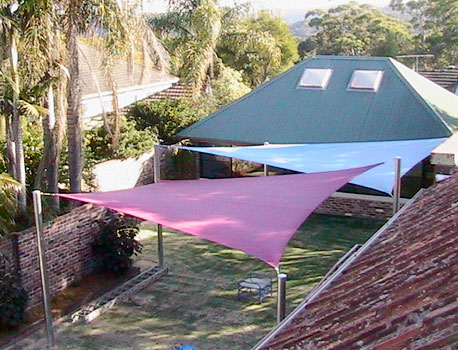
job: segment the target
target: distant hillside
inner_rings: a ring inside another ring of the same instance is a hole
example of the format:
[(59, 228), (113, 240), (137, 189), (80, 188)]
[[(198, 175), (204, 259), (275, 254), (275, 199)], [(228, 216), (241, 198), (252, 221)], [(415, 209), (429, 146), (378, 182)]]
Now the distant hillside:
[(303, 20), (294, 23), (290, 25), (290, 29), (292, 33), (296, 36), (302, 38), (300, 39), (305, 39), (310, 36), (315, 34), (317, 32), (315, 28), (310, 27), (305, 20)]
[[(302, 39), (305, 39), (310, 36), (316, 34), (317, 30), (307, 25), (306, 20), (300, 20), (289, 25), (290, 29), (294, 35)], [(410, 17), (406, 14), (403, 14), (399, 12), (395, 11), (388, 7), (382, 8), (382, 9), (388, 16), (404, 20), (404, 21), (408, 21)], [(303, 17), (305, 17), (305, 13), (304, 11)]]

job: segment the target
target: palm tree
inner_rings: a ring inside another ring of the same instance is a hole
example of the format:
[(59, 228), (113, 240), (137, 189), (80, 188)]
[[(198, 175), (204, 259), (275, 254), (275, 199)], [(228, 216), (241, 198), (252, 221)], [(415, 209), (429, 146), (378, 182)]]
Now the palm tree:
[[(47, 105), (48, 111), (43, 121), (44, 140), (45, 148), (35, 181), (35, 187), (40, 189), (44, 178), (47, 185), (47, 191), (57, 192), (58, 167), (65, 125), (63, 114), (65, 110), (68, 127), (68, 136), (71, 192), (79, 192), (81, 188), (82, 156), (81, 115), (80, 107), (81, 103), (78, 40), (79, 35), (102, 37), (107, 52), (112, 52), (112, 60), (116, 59), (121, 51), (125, 54), (129, 35), (125, 19), (116, 0), (106, 0), (102, 1), (84, 0), (71, 1), (65, 0), (40, 0), (23, 2), (19, 5), (11, 0), (0, 0), (0, 66), (2, 73), (0, 80), (1, 88), (10, 93), (0, 95), (0, 101), (4, 107), (8, 132), (8, 146), (9, 172), (21, 182), (23, 190), (20, 194), (21, 209), (25, 209), (25, 177), (22, 146), (21, 113), (33, 110), (33, 106), (27, 96), (30, 92), (34, 95), (36, 103)], [(157, 40), (151, 40), (150, 50), (157, 50)], [(158, 58), (160, 65), (166, 68), (166, 60)], [(144, 38), (155, 39), (151, 31)], [(69, 78), (67, 85), (67, 74)]]
[(183, 78), (190, 83), (194, 93), (197, 97), (201, 92), (205, 84), (210, 88), (209, 79), (213, 77), (213, 70), (215, 62), (217, 58), (216, 51), (216, 45), (221, 35), (225, 15), (221, 10), (217, 8), (217, 1), (213, 0), (198, 0), (194, 1), (172, 0), (170, 2), (171, 11), (165, 14), (150, 19), (150, 26), (170, 41), (170, 46), (174, 52), (175, 57), (179, 57), (179, 65), (178, 69), (182, 74)]
[(126, 58), (131, 65), (131, 71), (133, 71), (133, 64), (135, 57), (141, 56), (143, 62), (142, 69), (141, 82), (144, 84), (153, 65), (160, 71), (164, 73), (168, 73), (170, 66), (170, 58), (166, 50), (157, 38), (152, 30), (147, 24), (143, 15), (139, 14), (137, 6), (140, 4), (131, 3), (122, 5), (121, 10), (121, 16), (113, 20), (111, 24), (110, 30), (105, 32), (102, 37), (92, 41), (102, 54), (105, 74), (111, 86), (112, 94), (113, 119), (111, 121), (104, 117), (105, 130), (111, 139), (111, 144), (113, 151), (116, 151), (119, 142), (121, 123), (121, 113), (119, 107), (116, 82), (114, 78), (114, 69), (116, 63), (121, 59)]
[(83, 159), (82, 150), (82, 138), (81, 131), (82, 117), (80, 109), (81, 95), (81, 84), (79, 72), (79, 64), (78, 37), (82, 35), (99, 37), (105, 57), (105, 65), (108, 78), (112, 81), (113, 99), (115, 110), (115, 116), (113, 124), (112, 141), (115, 149), (119, 139), (120, 125), (120, 115), (116, 105), (117, 97), (115, 84), (111, 74), (115, 61), (122, 57), (129, 56), (134, 50), (136, 43), (141, 43), (142, 47), (144, 60), (152, 54), (156, 57), (158, 65), (164, 69), (168, 68), (167, 57), (165, 51), (149, 28), (144, 24), (143, 20), (126, 7), (121, 8), (116, 0), (95, 1), (91, 0), (61, 1), (61, 10), (64, 14), (63, 26), (66, 37), (66, 44), (69, 60), (70, 79), (68, 89), (68, 110), (67, 114), (70, 182), (70, 191), (79, 193), (81, 189), (81, 179)]
[(29, 102), (27, 97), (31, 94), (36, 94), (36, 89), (31, 88), (40, 81), (49, 64), (47, 59), (50, 45), (45, 35), (52, 21), (50, 9), (52, 9), (52, 1), (46, 0), (26, 2), (20, 5), (16, 2), (2, 0), (0, 10), (0, 41), (2, 49), (0, 55), (1, 70), (0, 87), (3, 91), (2, 98), (2, 109), (6, 117), (7, 137), (7, 149), (9, 164), (9, 173), (21, 184), (21, 190), (18, 195), (20, 212), (25, 212), (26, 204), (26, 194), (25, 171), (22, 132), (22, 115), (36, 113), (40, 114), (43, 110)]
[(14, 224), (14, 218), (16, 214), (17, 208), (17, 194), (21, 188), (20, 184), (10, 176), (2, 172), (0, 175), (0, 237), (8, 233), (11, 228)]
[(113, 28), (112, 24), (118, 21), (120, 14), (119, 5), (114, 0), (102, 1), (79, 0), (73, 1), (67, 1), (63, 0), (56, 2), (59, 7), (59, 12), (61, 16), (61, 22), (65, 37), (65, 48), (67, 53), (70, 78), (68, 83), (67, 104), (67, 127), (68, 149), (69, 166), (70, 188), (70, 192), (81, 192), (81, 187), (83, 162), (82, 143), (82, 126), (81, 99), (81, 79), (79, 71), (79, 60), (78, 39), (80, 35), (89, 35), (89, 33), (101, 32), (105, 31), (109, 33)]
[[(272, 42), (275, 41), (269, 33), (258, 34), (240, 27), (240, 20), (246, 17), (250, 6), (246, 4), (225, 8), (219, 8), (217, 0), (195, 0), (191, 1), (181, 0), (169, 0), (171, 12), (151, 18), (149, 22), (152, 28), (159, 33), (161, 38), (166, 41), (175, 59), (171, 60), (175, 63), (174, 73), (179, 75), (192, 86), (195, 97), (199, 97), (204, 89), (207, 94), (212, 95), (211, 84), (216, 68), (223, 63), (217, 49), (223, 41), (240, 41), (236, 44), (245, 55), (252, 55), (251, 49), (265, 49), (269, 51), (273, 50), (278, 57), (277, 48), (272, 46)], [(262, 48), (259, 47), (262, 42)]]
[(18, 41), (17, 18), (15, 14), (17, 7), (17, 3), (12, 3), (2, 0), (1, 4), (2, 6), (0, 14), (1, 36), (1, 45), (4, 49), (2, 56), (2, 61), (7, 58), (9, 65), (7, 69), (9, 70), (9, 77), (8, 82), (12, 91), (10, 103), (11, 107), (11, 114), (6, 116), (7, 139), (7, 149), (9, 161), (9, 171), (12, 176), (18, 180), (21, 185), (21, 190), (19, 194), (19, 203), (21, 211), (25, 211), (26, 204), (25, 183), (25, 170), (22, 140), (21, 118), (18, 107), (19, 93), (18, 56), (17, 41)]

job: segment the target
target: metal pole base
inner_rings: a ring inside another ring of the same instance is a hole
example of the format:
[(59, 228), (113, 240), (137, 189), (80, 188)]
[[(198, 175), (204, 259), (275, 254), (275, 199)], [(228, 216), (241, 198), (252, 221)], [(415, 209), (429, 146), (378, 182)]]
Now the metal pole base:
[(286, 285), (287, 275), (283, 273), (281, 273), (277, 275), (278, 280), (278, 284), (277, 286), (278, 290), (277, 295), (277, 323), (279, 324), (285, 318), (286, 312)]

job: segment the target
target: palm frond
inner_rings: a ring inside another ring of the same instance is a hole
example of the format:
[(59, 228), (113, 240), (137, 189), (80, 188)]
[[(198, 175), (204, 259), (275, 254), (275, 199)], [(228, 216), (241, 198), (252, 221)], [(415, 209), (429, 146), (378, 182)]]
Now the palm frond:
[(18, 94), (21, 92), (16, 88), (16, 85), (10, 74), (5, 73), (4, 71), (0, 70), (0, 79), (3, 81), (2, 86), (3, 89), (9, 89)]
[(14, 223), (14, 218), (17, 212), (17, 193), (21, 187), (19, 183), (7, 174), (1, 172), (0, 177), (0, 236), (1, 236), (9, 232), (10, 229)]
[(189, 14), (177, 12), (170, 12), (158, 15), (151, 18), (148, 21), (149, 26), (153, 29), (161, 33), (178, 35), (193, 36), (191, 29), (190, 31), (191, 19)]
[(19, 99), (18, 104), (20, 110), (23, 114), (33, 118), (37, 118), (41, 116), (45, 116), (47, 113), (47, 109), (41, 106), (30, 103), (24, 100), (20, 100)]
[(158, 39), (151, 28), (143, 24), (144, 37), (143, 35), (144, 41), (147, 45), (148, 51), (151, 56), (156, 59), (157, 65), (161, 71), (166, 72), (170, 72), (170, 55), (163, 45)]
[(17, 191), (20, 190), (20, 185), (18, 181), (17, 181), (8, 174), (6, 173), (0, 173), (0, 191), (9, 190)]

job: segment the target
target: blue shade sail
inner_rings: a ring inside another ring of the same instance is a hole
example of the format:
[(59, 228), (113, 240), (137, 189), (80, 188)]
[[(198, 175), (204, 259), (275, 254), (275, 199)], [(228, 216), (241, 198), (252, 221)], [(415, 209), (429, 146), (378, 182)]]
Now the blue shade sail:
[(272, 144), (264, 146), (230, 147), (178, 147), (181, 149), (211, 154), (219, 156), (225, 156), (305, 173), (323, 172), (341, 170), (366, 166), (376, 163), (385, 163), (354, 178), (350, 183), (378, 190), (391, 195), (394, 181), (394, 157), (401, 157), (401, 176), (404, 175), (418, 163), (430, 155), (431, 151), (447, 139), (445, 138), (398, 141), (368, 142), (342, 143), (304, 144)]

